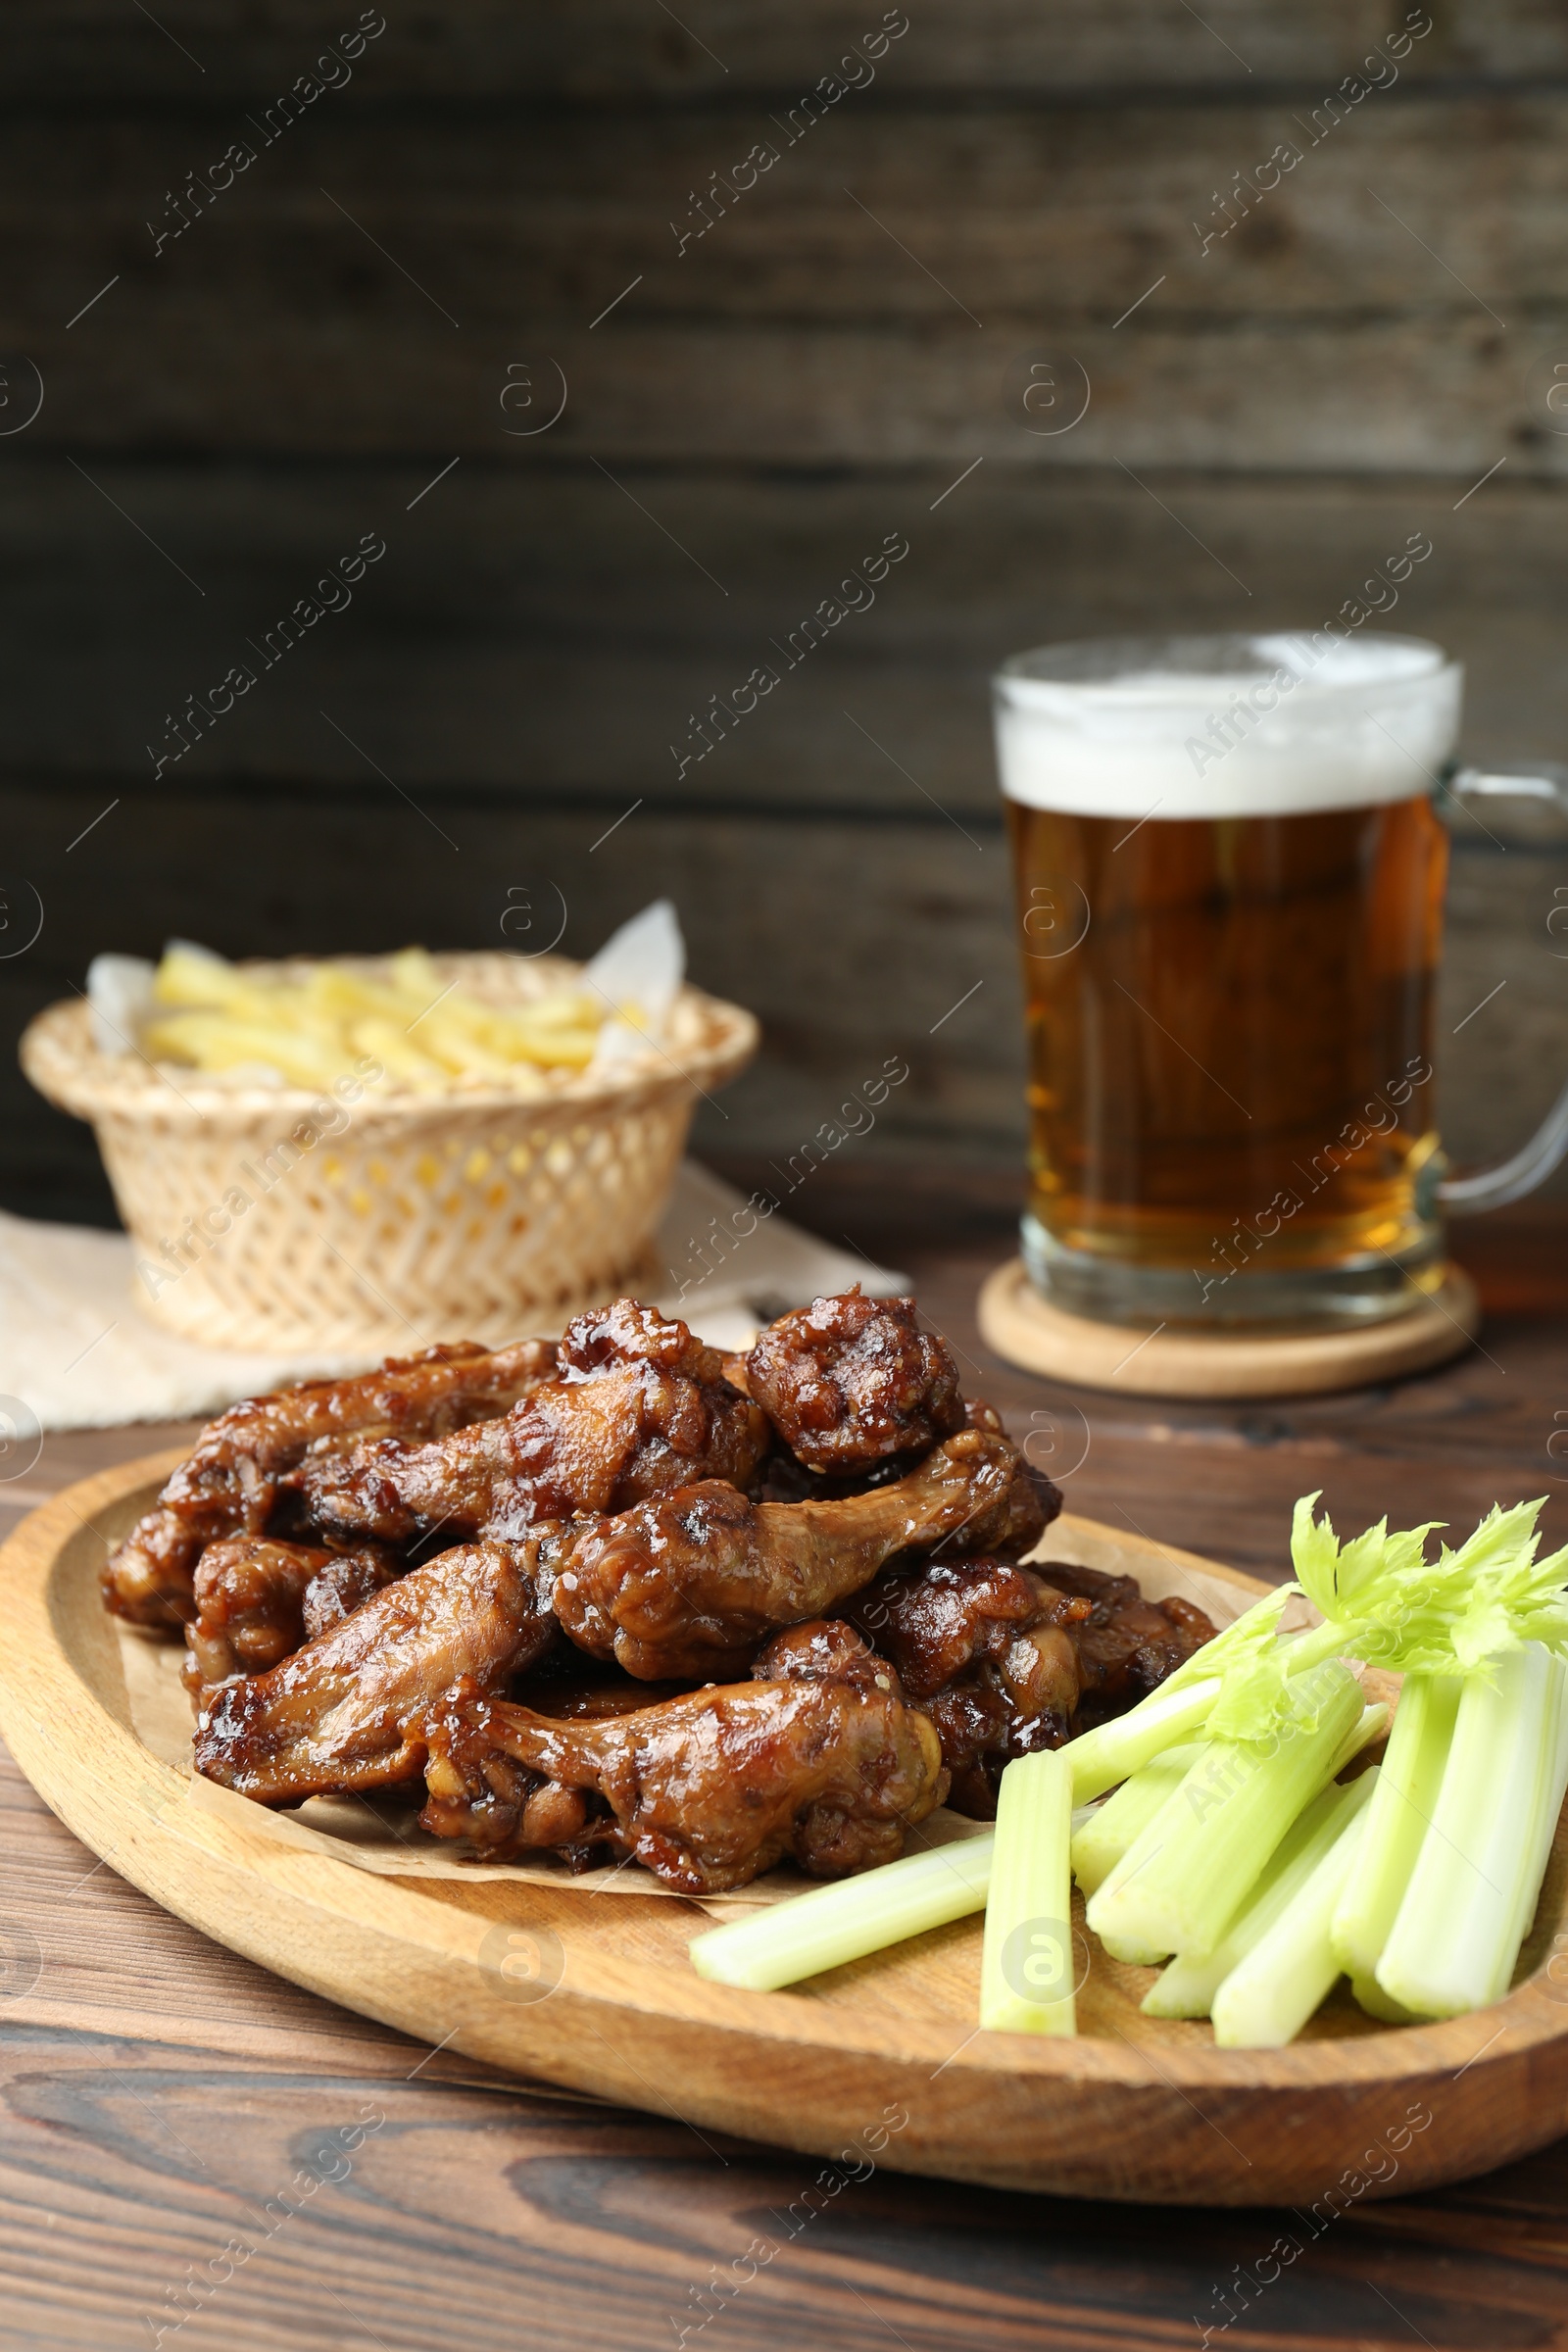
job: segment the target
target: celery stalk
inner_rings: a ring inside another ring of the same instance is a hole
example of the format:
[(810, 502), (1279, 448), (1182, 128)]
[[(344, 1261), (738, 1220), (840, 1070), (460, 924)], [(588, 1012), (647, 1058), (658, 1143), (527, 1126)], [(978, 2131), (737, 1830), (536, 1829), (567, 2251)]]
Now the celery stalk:
[(1074, 1803), (1081, 1804), (1136, 1774), (1161, 1752), (1200, 1731), (1219, 1694), (1222, 1681), (1212, 1676), (1171, 1690), (1162, 1686), (1126, 1714), (1079, 1735), (1062, 1749), (1072, 1763)]
[(1222, 2047), (1279, 2047), (1289, 2042), (1316, 2010), (1341, 1973), (1332, 1938), (1333, 1919), (1340, 1895), (1365, 1832), (1369, 1812), (1363, 1802), (1274, 1923), (1216, 1988), (1211, 2007), (1215, 2044)]
[(1351, 1990), (1356, 2003), (1368, 2014), (1382, 2023), (1393, 2026), (1404, 2026), (1418, 2022), (1414, 2015), (1385, 1993), (1374, 1978), (1353, 1977), (1351, 1981)]
[(1094, 1894), (1121, 1856), (1172, 1795), (1193, 1764), (1200, 1760), (1201, 1747), (1191, 1743), (1167, 1749), (1129, 1779), (1074, 1832), (1071, 1849), (1072, 1872), (1086, 1897)]
[(931, 1849), (761, 1910), (697, 1937), (687, 1949), (697, 1974), (709, 1980), (754, 1990), (775, 1989), (980, 1910), (987, 1900), (995, 1841), (994, 1834)]
[[(1179, 1755), (1189, 1760), (1187, 1769), (1206, 1763), (1211, 1769), (1195, 1782), (1200, 1807), (1207, 1807), (1203, 1790), (1215, 1770), (1226, 1772), (1220, 1744), (1200, 1745), (1168, 1751), (1108, 1800), (1101, 1815), (1108, 1818), (1132, 1790), (1123, 1819), (1134, 1828), (1134, 1836), (1118, 1838), (1113, 1825), (1102, 1847), (1086, 1842), (1087, 1856), (1094, 1862), (1114, 1843), (1120, 1845), (1096, 1886), (1084, 1888), (1091, 1897), (1103, 1890), (1107, 1896), (1145, 1866), (1160, 1835), (1176, 1830), (1182, 1817), (1174, 1808), (1157, 1832), (1154, 1828), (1179, 1791), (1180, 1781), (1160, 1806), (1153, 1801), (1161, 1784), (1157, 1777), (1167, 1763)], [(1111, 1925), (1107, 1930), (1099, 1923), (1110, 1915), (1105, 1904), (1097, 1903), (1090, 1921), (1109, 1956), (1137, 1965), (1153, 1965), (1167, 1958), (1172, 1948)], [(1332, 1756), (1324, 1779), (1335, 1777), (1359, 1750), (1380, 1735), (1388, 1720), (1389, 1709), (1380, 1702), (1364, 1706)]]
[(1405, 1678), (1368, 1823), (1334, 1919), (1334, 1944), (1343, 1970), (1356, 1981), (1373, 1979), (1436, 1808), (1459, 1701), (1461, 1683), (1458, 1677), (1410, 1674)]
[(980, 2026), (989, 2031), (1063, 2034), (1075, 2034), (1074, 1948), (1070, 1912), (1071, 1768), (1062, 1752), (1047, 1750), (1008, 1763), (1000, 1786), (981, 1971)]
[(1338, 1839), (1347, 1824), (1372, 1799), (1379, 1774), (1376, 1767), (1349, 1784), (1330, 1783), (1299, 1817), (1274, 1854), (1249, 1901), (1211, 1953), (1176, 1956), (1141, 2003), (1145, 2015), (1163, 2018), (1209, 2017), (1216, 1992), (1224, 1981), (1285, 1912)]
[(1162, 1811), (1135, 1842), (1088, 1906), (1087, 1920), (1096, 1933), (1138, 1943), (1162, 1953), (1208, 1950), (1218, 1943), (1298, 1815), (1332, 1776), (1347, 1736), (1362, 1716), (1360, 1688), (1347, 1669), (1330, 1659), (1317, 1667), (1311, 1694), (1317, 1705), (1312, 1722), (1291, 1721), (1270, 1743), (1214, 1740)]
[(1111, 1957), (1144, 1965), (1153, 1965), (1168, 1957), (1173, 1946), (1152, 1942), (1117, 1918), (1115, 1905), (1121, 1889), (1160, 1852), (1163, 1840), (1177, 1830), (1181, 1819), (1177, 1810), (1188, 1780), (1206, 1765), (1211, 1765), (1217, 1752), (1213, 1746), (1206, 1745), (1159, 1809), (1119, 1855), (1086, 1904), (1085, 1920)]
[(1336, 1776), (1361, 1750), (1383, 1735), (1388, 1726), (1391, 1710), (1385, 1702), (1372, 1702), (1363, 1708), (1361, 1719), (1348, 1737), (1339, 1761), (1334, 1768)]
[(1185, 1661), (1158, 1688), (1126, 1714), (1083, 1734), (1066, 1744), (1073, 1765), (1075, 1802), (1081, 1804), (1138, 1773), (1159, 1753), (1200, 1730), (1220, 1696), (1226, 1676), (1244, 1673), (1279, 1648), (1285, 1677), (1294, 1678), (1338, 1653), (1344, 1644), (1340, 1628), (1328, 1623), (1277, 1643), (1277, 1626), (1294, 1587), (1267, 1593)]
[(1563, 1670), (1553, 1678), (1553, 1690), (1548, 1702), (1554, 1721), (1542, 1758), (1543, 1777), (1536, 1816), (1536, 1839), (1528, 1865), (1521, 1878), (1505, 1961), (1499, 1961), (1500, 1978), (1492, 1996), (1498, 1999), (1508, 1989), (1520, 1947), (1534, 1920), (1568, 1784), (1568, 1665), (1558, 1656), (1552, 1663)]
[(1550, 1841), (1544, 1821), (1558, 1810), (1562, 1660), (1535, 1642), (1490, 1659), (1490, 1670), (1465, 1677), (1432, 1824), (1422, 1842), (1375, 1975), (1387, 1995), (1420, 2016), (1443, 2017), (1484, 2007), (1506, 1989), (1535, 1902)]
[[(1260, 1936), (1305, 1879), (1329, 1836), (1329, 1825), (1343, 1821), (1368, 1800), (1378, 1776), (1375, 1769), (1352, 1786), (1358, 1794), (1330, 1783), (1296, 1821), (1267, 1865), (1248, 1902), (1212, 1954), (1179, 1953), (1141, 2004), (1148, 2015), (1168, 2017), (1207, 2017), (1212, 1994), (1228, 1970)], [(1390, 1713), (1385, 1703), (1366, 1704), (1333, 1758), (1331, 1771), (1335, 1776), (1383, 1732)], [(1124, 1956), (1107, 1944), (1113, 1958)], [(1125, 1956), (1144, 1958), (1142, 1951)]]
[(1110, 1934), (1100, 1936), (1099, 1940), (1106, 1955), (1113, 1960), (1134, 1966), (1154, 1967), (1166, 1961), (1170, 1954), (1162, 1947), (1152, 1947), (1135, 1939)]

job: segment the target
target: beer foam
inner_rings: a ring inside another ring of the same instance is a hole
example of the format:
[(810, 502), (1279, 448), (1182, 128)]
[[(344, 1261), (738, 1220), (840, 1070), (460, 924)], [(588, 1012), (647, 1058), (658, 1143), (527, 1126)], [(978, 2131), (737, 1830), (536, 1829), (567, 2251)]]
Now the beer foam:
[(1019, 804), (1073, 814), (1154, 820), (1277, 815), (1393, 803), (1430, 792), (1457, 740), (1463, 671), (1436, 646), (1414, 638), (1369, 633), (1350, 640), (1303, 632), (1245, 637), (1083, 642), (1014, 657), (996, 678), (996, 741), (1004, 794)]

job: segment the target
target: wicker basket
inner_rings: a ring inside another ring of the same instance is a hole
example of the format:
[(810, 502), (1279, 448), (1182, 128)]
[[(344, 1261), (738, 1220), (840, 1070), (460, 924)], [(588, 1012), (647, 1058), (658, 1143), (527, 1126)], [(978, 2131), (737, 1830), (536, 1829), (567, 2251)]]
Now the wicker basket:
[[(348, 1102), (296, 1089), (226, 1083), (196, 1072), (96, 1050), (85, 1001), (59, 1003), (34, 1019), (21, 1043), (23, 1068), (51, 1102), (91, 1122), (138, 1259), (138, 1303), (159, 1322), (196, 1342), (237, 1349), (401, 1351), (463, 1336), (493, 1344), (554, 1321), (642, 1270), (681, 1157), (696, 1099), (739, 1073), (757, 1050), (758, 1024), (747, 1011), (685, 987), (671, 1009), (664, 1039), (612, 1077), (552, 1073), (542, 1096), (484, 1081), (456, 1080), (436, 1094), (384, 1080)], [(475, 954), (435, 956), (439, 974), (489, 1002), (512, 1005), (573, 981), (582, 968), (563, 958)], [(381, 978), (383, 958), (342, 958), (349, 968)], [(309, 964), (252, 966), (276, 977), (304, 977)]]

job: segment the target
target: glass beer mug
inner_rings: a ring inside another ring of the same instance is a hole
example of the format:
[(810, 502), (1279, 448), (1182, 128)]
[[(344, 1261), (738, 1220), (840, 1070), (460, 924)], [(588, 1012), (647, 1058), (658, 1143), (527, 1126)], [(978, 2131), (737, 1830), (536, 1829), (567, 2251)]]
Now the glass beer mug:
[(1454, 764), (1463, 673), (1437, 646), (1404, 636), (1301, 634), (1085, 641), (1013, 657), (995, 679), (998, 756), (1012, 843), (1028, 1025), (1031, 1185), (1022, 1245), (1033, 1281), (1069, 1311), (1122, 1322), (1355, 1324), (1398, 1314), (1441, 1279), (1444, 1205), (1484, 1208), (1517, 1199), (1544, 1178), (1568, 1150), (1568, 1090), (1530, 1144), (1498, 1165), (1465, 1177), (1450, 1175), (1433, 1120), (1433, 1013), (1449, 843), (1439, 807), (1517, 795), (1568, 806), (1568, 790), (1548, 773), (1486, 773)]

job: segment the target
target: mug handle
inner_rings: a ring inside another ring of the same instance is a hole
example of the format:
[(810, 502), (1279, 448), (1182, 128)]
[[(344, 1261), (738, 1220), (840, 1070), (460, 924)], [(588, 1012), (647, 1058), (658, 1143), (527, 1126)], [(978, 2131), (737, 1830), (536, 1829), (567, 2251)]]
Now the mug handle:
[[(1464, 1175), (1443, 1178), (1437, 1188), (1437, 1199), (1445, 1209), (1474, 1213), (1507, 1205), (1538, 1188), (1568, 1155), (1568, 1088), (1566, 1084), (1537, 1131), (1520, 1149), (1505, 1159)], [(1529, 799), (1552, 805), (1568, 819), (1568, 769), (1539, 762), (1520, 770), (1459, 767), (1445, 780), (1438, 804), (1449, 799), (1462, 808), (1469, 802), (1491, 799)]]

